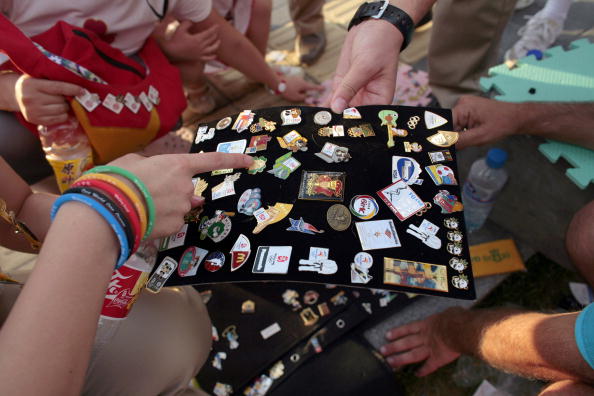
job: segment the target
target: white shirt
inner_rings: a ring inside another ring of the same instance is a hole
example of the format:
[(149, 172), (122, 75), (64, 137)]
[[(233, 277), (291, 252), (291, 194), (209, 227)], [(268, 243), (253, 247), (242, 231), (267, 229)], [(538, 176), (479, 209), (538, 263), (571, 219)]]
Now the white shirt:
[[(164, 0), (27, 0), (0, 0), (0, 11), (28, 36), (34, 36), (51, 28), (57, 21), (62, 20), (76, 26), (85, 27), (94, 26), (105, 29), (108, 35), (113, 35), (114, 39), (111, 45), (121, 50), (127, 55), (134, 54), (140, 49), (159, 21), (159, 17), (151, 9), (149, 2), (157, 13), (162, 13)], [(172, 15), (179, 20), (202, 21), (210, 14), (212, 7), (212, 0), (169, 0), (167, 13)], [(0, 54), (0, 64), (8, 59)]]

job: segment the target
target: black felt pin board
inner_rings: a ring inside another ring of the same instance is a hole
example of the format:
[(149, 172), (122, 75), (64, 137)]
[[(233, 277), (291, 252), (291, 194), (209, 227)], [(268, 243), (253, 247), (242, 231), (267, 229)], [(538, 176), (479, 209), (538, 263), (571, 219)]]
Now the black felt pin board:
[[(216, 210), (236, 213), (230, 218), (232, 225), (230, 234), (217, 244), (208, 238), (200, 239), (199, 223), (193, 222), (188, 225), (183, 245), (159, 252), (158, 264), (166, 255), (179, 262), (187, 246), (195, 246), (213, 252), (217, 251), (225, 254), (225, 265), (215, 273), (207, 271), (202, 261), (195, 276), (182, 277), (175, 272), (165, 285), (200, 284), (231, 282), (285, 281), (339, 284), (352, 287), (374, 288), (467, 299), (476, 298), (462, 211), (443, 214), (441, 208), (432, 201), (439, 190), (445, 190), (461, 199), (460, 187), (456, 185), (435, 185), (425, 170), (425, 166), (432, 165), (427, 152), (449, 150), (453, 160), (441, 162), (451, 168), (458, 179), (455, 146), (445, 148), (434, 145), (426, 139), (440, 130), (453, 131), (451, 111), (446, 109), (398, 106), (358, 106), (362, 119), (346, 119), (340, 114), (332, 114), (330, 125), (344, 125), (345, 137), (324, 137), (317, 135), (321, 126), (314, 123), (314, 115), (326, 108), (298, 107), (301, 112), (301, 122), (296, 125), (282, 125), (281, 112), (291, 107), (279, 107), (254, 110), (254, 124), (261, 118), (276, 122), (276, 130), (251, 133), (249, 129), (239, 133), (229, 127), (215, 132), (214, 138), (192, 145), (191, 153), (216, 151), (218, 143), (246, 139), (248, 144), (253, 135), (267, 134), (272, 137), (264, 151), (259, 151), (252, 155), (267, 157), (265, 172), (252, 175), (243, 170), (234, 170), (242, 174), (234, 185), (236, 194), (211, 201), (211, 188), (223, 182), (226, 175), (213, 176), (209, 173), (199, 176), (208, 182), (208, 187), (203, 194), (207, 200), (202, 216), (213, 217)], [(379, 204), (379, 212), (371, 220), (362, 220), (354, 216), (349, 227), (344, 231), (336, 231), (329, 226), (326, 219), (328, 208), (338, 202), (297, 199), (303, 171), (346, 172), (343, 203), (347, 208), (354, 195), (371, 195)], [(378, 195), (378, 191), (392, 184), (392, 156), (411, 157), (420, 164), (422, 184), (409, 186), (423, 201), (431, 203), (431, 208), (422, 214), (400, 221)], [(373, 277), (367, 284), (352, 284), (350, 266), (356, 254), (363, 251), (354, 222), (392, 219), (402, 247), (366, 251), (373, 257), (373, 264), (368, 273)], [(447, 291), (397, 285), (384, 283), (384, 257), (443, 266), (447, 272)], [(246, 189), (261, 188), (263, 208), (280, 203), (293, 204), (292, 209), (284, 219), (267, 227), (258, 234), (251, 233), (257, 223), (256, 218), (237, 212), (238, 199)], [(308, 139), (308, 151), (298, 151), (292, 155), (302, 164), (285, 181), (268, 173), (277, 158), (290, 151), (278, 144), (276, 137), (281, 137), (294, 129)], [(257, 274), (252, 272), (258, 246), (292, 246), (288, 274)], [(334, 260), (339, 267), (335, 274), (328, 275), (298, 270), (299, 259), (308, 259), (310, 247), (329, 248), (329, 260)], [(469, 264), (463, 271), (457, 271), (448, 264), (453, 255), (446, 251), (448, 230), (444, 225), (444, 218), (456, 218), (463, 236), (461, 258)], [(436, 235), (443, 242), (440, 249), (432, 249), (406, 231), (410, 223), (419, 227), (424, 218), (440, 228)], [(240, 233), (248, 237), (251, 245), (251, 255), (245, 264), (234, 272), (230, 270), (231, 249)], [(387, 148), (388, 132), (378, 115), (381, 110), (392, 110), (398, 113), (397, 126), (409, 132), (406, 137), (394, 137), (395, 147)], [(327, 163), (315, 155), (328, 141), (348, 149), (352, 158), (348, 162)], [(301, 218), (325, 233), (315, 235), (286, 231), (290, 224), (289, 218), (296, 220)], [(349, 128), (367, 123), (371, 124), (375, 133), (373, 137), (352, 137), (348, 135)], [(424, 120), (425, 110), (448, 119), (447, 123), (431, 130), (427, 129)], [(451, 279), (456, 276), (464, 276), (468, 281), (468, 289), (456, 288)], [(404, 142), (421, 144), (421, 152), (405, 152)], [(416, 115), (420, 119), (414, 130), (408, 126), (408, 120)], [(216, 120), (207, 126), (215, 127)], [(235, 121), (237, 113), (230, 116)]]

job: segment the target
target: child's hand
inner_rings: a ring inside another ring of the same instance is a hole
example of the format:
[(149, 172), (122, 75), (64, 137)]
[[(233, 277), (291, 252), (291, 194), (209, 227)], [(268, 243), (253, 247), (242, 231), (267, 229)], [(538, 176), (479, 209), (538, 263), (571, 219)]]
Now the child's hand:
[(176, 26), (173, 33), (169, 32), (169, 27), (177, 23), (174, 21), (164, 27), (161, 26), (156, 29), (154, 35), (163, 51), (170, 61), (178, 62), (183, 61), (194, 61), (198, 60), (205, 62), (215, 59), (220, 42), (218, 35), (219, 25), (214, 25), (204, 30), (197, 32), (192, 32), (191, 29), (194, 24), (189, 21), (183, 21)]
[(52, 125), (67, 121), (68, 113), (70, 108), (65, 96), (76, 96), (82, 92), (82, 88), (74, 84), (64, 82), (41, 79), (34, 78), (28, 75), (22, 75), (15, 80), (14, 93), (17, 108), (13, 110), (21, 112), (26, 120), (31, 123), (37, 125)]
[(282, 93), (283, 98), (290, 101), (297, 102), (303, 102), (305, 98), (308, 91), (321, 91), (325, 88), (319, 85), (310, 83), (306, 81), (302, 78), (297, 76), (285, 76), (284, 79), (287, 85), (286, 91)]

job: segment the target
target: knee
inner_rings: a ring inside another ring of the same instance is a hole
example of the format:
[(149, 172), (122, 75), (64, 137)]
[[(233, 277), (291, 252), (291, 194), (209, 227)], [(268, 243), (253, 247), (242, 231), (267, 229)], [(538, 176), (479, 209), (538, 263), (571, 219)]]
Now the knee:
[(594, 265), (594, 202), (593, 200), (577, 212), (571, 221), (566, 234), (566, 249), (574, 265), (580, 270), (590, 270)]
[(594, 388), (586, 384), (580, 382), (576, 382), (571, 380), (565, 380), (561, 381), (555, 382), (544, 388), (538, 396), (564, 396), (566, 395), (579, 396), (594, 395)]

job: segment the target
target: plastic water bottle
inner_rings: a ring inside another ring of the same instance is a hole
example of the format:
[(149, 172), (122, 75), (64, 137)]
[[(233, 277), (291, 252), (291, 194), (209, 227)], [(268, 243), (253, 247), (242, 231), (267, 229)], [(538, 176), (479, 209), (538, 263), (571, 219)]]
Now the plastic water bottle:
[(92, 149), (86, 134), (75, 117), (70, 115), (66, 122), (49, 126), (38, 125), (39, 135), (46, 158), (52, 167), (59, 187), (62, 193), (86, 170), (93, 166), (92, 157)]
[(128, 260), (123, 266), (113, 272), (106, 293), (99, 320), (92, 353), (91, 365), (97, 360), (105, 346), (115, 335), (123, 320), (125, 320), (144, 287), (156, 262), (157, 254), (157, 241), (142, 242), (137, 251)]
[(507, 159), (507, 152), (501, 149), (494, 148), (489, 150), (486, 158), (482, 158), (475, 161), (472, 165), (466, 182), (463, 187), (462, 198), (467, 231), (472, 232), (481, 228), (486, 220), (494, 204), (497, 195), (506, 183), (508, 176), (507, 172), (503, 167)]

